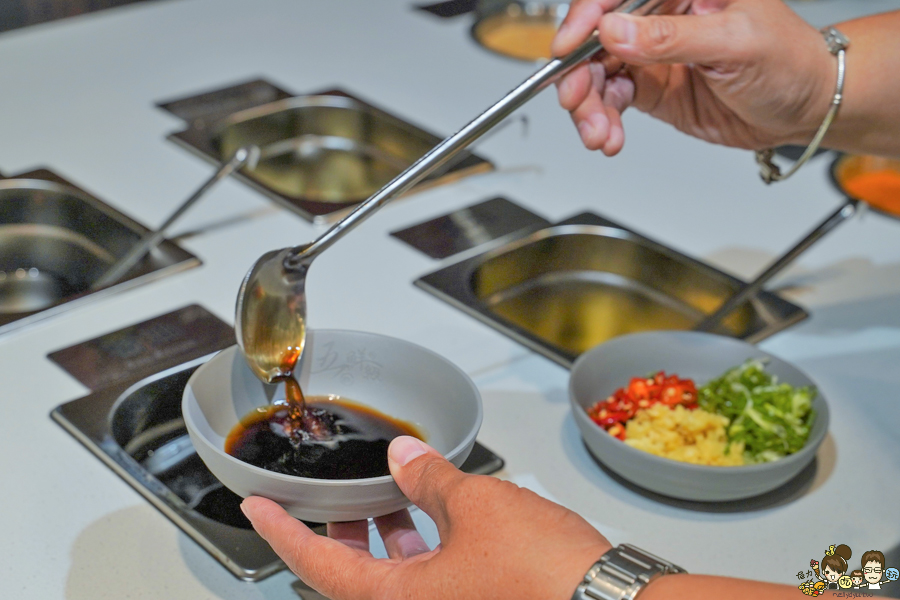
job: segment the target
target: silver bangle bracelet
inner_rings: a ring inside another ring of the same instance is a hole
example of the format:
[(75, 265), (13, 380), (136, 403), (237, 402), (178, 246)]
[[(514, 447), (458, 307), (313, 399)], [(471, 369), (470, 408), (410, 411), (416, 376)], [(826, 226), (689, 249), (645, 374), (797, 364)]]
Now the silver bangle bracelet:
[(835, 91), (830, 107), (822, 123), (812, 141), (800, 157), (786, 173), (782, 173), (780, 167), (773, 162), (775, 150), (771, 148), (754, 152), (760, 169), (760, 176), (766, 184), (787, 179), (791, 176), (814, 155), (835, 118), (842, 102), (846, 65), (845, 54), (850, 42), (848, 38), (832, 26), (821, 31), (831, 53), (837, 57), (838, 67), (838, 73)]

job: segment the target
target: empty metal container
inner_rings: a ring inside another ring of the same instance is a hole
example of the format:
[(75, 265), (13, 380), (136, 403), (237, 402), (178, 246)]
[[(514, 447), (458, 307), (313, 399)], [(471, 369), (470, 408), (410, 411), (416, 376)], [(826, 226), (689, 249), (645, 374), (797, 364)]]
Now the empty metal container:
[(146, 228), (90, 195), (47, 171), (38, 171), (0, 181), (0, 333), (10, 331), (106, 294), (125, 289), (201, 264), (196, 257), (167, 241), (150, 253), (118, 283), (92, 292), (90, 288), (93, 282), (147, 232)]
[[(568, 368), (581, 353), (615, 336), (638, 331), (666, 329), (689, 330), (742, 286), (741, 281), (594, 214), (586, 213), (550, 227), (532, 230), (524, 235), (420, 278), (415, 284)], [(805, 310), (770, 293), (763, 292), (732, 313), (717, 332), (755, 342), (807, 317)]]
[[(333, 90), (316, 94), (290, 97), (240, 110), (223, 117), (219, 111), (208, 118), (197, 117), (197, 110), (188, 111), (194, 119), (186, 130), (169, 137), (217, 163), (228, 160), (238, 148), (249, 145), (263, 147), (263, 155), (255, 168), (241, 170), (237, 177), (311, 221), (326, 221), (369, 197), (442, 140), (438, 137), (343, 92)], [(467, 175), (492, 169), (490, 162), (467, 153), (444, 169), (423, 181), (416, 190)], [(200, 95), (206, 110), (214, 111), (216, 91)], [(249, 83), (220, 91), (223, 101), (234, 102), (234, 89), (243, 90)], [(161, 105), (167, 107), (175, 105), (183, 112), (188, 98)]]

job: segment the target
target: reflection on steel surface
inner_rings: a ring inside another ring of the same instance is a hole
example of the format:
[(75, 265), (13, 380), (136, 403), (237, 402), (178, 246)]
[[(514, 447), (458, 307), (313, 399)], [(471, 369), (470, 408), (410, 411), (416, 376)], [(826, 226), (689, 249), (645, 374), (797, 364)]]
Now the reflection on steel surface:
[(149, 230), (106, 204), (49, 172), (41, 170), (6, 179), (0, 178), (0, 333), (18, 328), (110, 293), (120, 291), (200, 264), (199, 259), (166, 240), (133, 267), (119, 282), (92, 291), (92, 285), (113, 263), (127, 252)]
[[(188, 98), (166, 103), (163, 108), (192, 119), (184, 131), (174, 134), (169, 138), (216, 162), (227, 160), (238, 148), (254, 145), (267, 149), (255, 169), (243, 168), (238, 177), (305, 218), (315, 221), (329, 220), (366, 199), (407, 168), (439, 142), (440, 138), (387, 113), (340, 90), (290, 97), (282, 90), (263, 81), (255, 81), (199, 95), (195, 104)], [(491, 163), (466, 152), (449, 166), (432, 175), (414, 189), (419, 189), (491, 169)], [(217, 103), (241, 109), (231, 112), (224, 111)], [(277, 98), (257, 105), (255, 99)]]

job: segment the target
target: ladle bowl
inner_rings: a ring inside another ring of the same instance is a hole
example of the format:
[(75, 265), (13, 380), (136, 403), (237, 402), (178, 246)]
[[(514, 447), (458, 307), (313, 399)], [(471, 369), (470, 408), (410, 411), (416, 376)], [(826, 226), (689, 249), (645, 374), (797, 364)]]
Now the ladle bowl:
[[(460, 467), (471, 451), (483, 417), (479, 391), (468, 376), (449, 361), (431, 351), (407, 341), (370, 333), (334, 330), (308, 330), (306, 347), (295, 374), (307, 396), (337, 395), (417, 425), (428, 443), (455, 465)], [(249, 412), (284, 398), (284, 386), (263, 384), (250, 369), (236, 346), (221, 352), (191, 375), (183, 394), (182, 412), (192, 443), (208, 468), (224, 485), (242, 497), (257, 495), (277, 501), (292, 515), (305, 521), (328, 522), (360, 520), (394, 512), (410, 505), (390, 475), (364, 479), (329, 480), (298, 477), (276, 473), (246, 463), (224, 452), (225, 440), (232, 428)]]
[(295, 367), (294, 363), (301, 355), (305, 345), (306, 323), (306, 306), (305, 281), (308, 265), (301, 265), (295, 268), (285, 268), (285, 260), (293, 254), (294, 250), (287, 248), (268, 252), (258, 259), (245, 277), (238, 293), (235, 315), (235, 329), (237, 342), (251, 371), (263, 382), (270, 383), (291, 375)]

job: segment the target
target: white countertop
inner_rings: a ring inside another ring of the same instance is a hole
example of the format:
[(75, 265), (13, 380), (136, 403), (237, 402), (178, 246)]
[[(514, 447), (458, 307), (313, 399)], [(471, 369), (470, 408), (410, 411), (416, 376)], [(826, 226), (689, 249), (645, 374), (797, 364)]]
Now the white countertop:
[[(513, 126), (478, 147), (500, 170), (393, 203), (320, 258), (309, 276), (311, 326), (369, 330), (408, 339), (438, 351), (471, 374), (484, 395), (485, 419), (479, 439), (507, 460), (506, 476), (537, 486), (599, 525), (613, 542), (628, 541), (673, 559), (689, 570), (788, 582), (830, 543), (888, 550), (900, 544), (896, 499), (900, 496), (900, 224), (869, 214), (841, 227), (806, 254), (780, 281), (813, 318), (765, 342), (762, 347), (793, 362), (817, 381), (832, 410), (831, 431), (818, 456), (819, 469), (812, 486), (793, 497), (734, 512), (704, 511), (649, 498), (618, 483), (596, 466), (580, 441), (566, 398), (567, 372), (410, 284), (439, 264), (387, 236), (387, 232), (501, 194), (555, 221), (585, 209), (595, 211), (738, 275), (750, 276), (837, 206), (840, 199), (825, 180), (826, 160), (815, 161), (790, 181), (767, 188), (760, 182), (750, 153), (713, 147), (631, 111), (625, 118), (629, 141), (622, 155), (611, 160), (583, 150), (567, 117), (549, 91), (521, 110), (530, 119), (526, 137)], [(410, 1), (172, 0), (135, 5), (0, 35), (0, 170), (7, 175), (45, 165), (149, 226), (157, 225), (212, 169), (164, 137), (182, 124), (153, 103), (260, 76), (302, 93), (336, 85), (438, 133), (449, 133), (471, 119), (528, 74), (532, 68), (486, 54), (468, 39), (466, 18), (448, 21), (410, 10)], [(47, 416), (53, 408), (88, 391), (45, 358), (47, 353), (191, 303), (200, 303), (231, 323), (235, 292), (246, 269), (265, 250), (309, 240), (318, 230), (238, 182), (228, 181), (187, 216), (178, 231), (211, 228), (180, 243), (203, 260), (204, 266), (78, 309), (0, 339), (0, 470), (2, 474), (0, 597), (88, 599), (294, 598), (285, 572), (258, 584), (240, 583)], [(897, 0), (824, 0), (793, 5), (816, 25), (900, 6)]]

